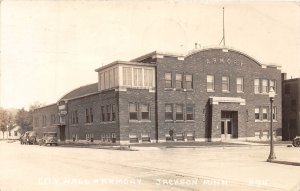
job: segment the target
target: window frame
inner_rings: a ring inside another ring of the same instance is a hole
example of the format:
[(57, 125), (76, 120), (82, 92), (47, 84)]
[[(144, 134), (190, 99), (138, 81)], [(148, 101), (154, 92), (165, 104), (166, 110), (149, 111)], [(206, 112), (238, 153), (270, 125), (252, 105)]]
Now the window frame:
[(175, 88), (178, 89), (183, 89), (183, 74), (181, 73), (176, 73), (175, 76)]
[[(186, 89), (191, 90), (193, 89), (193, 75), (191, 74), (185, 74), (185, 85)], [(191, 78), (189, 81), (187, 78), (189, 75)]]
[[(150, 119), (150, 104), (146, 103), (141, 103), (140, 106), (141, 120), (144, 121), (149, 121)], [(143, 106), (147, 106), (148, 110), (148, 112), (143, 112)], [(143, 113), (149, 113), (147, 115), (148, 117), (147, 118), (143, 118), (144, 114), (143, 116)]]
[[(172, 88), (173, 87), (172, 78), (172, 72), (165, 72), (164, 76), (165, 84), (165, 88)], [(170, 79), (167, 79), (167, 75), (170, 75)]]
[[(260, 107), (256, 106), (254, 111), (255, 117), (254, 116), (255, 120), (261, 120)], [(258, 108), (258, 113), (256, 111)], [(257, 116), (258, 115), (258, 118)]]
[[(221, 82), (222, 86), (221, 84), (222, 88), (222, 92), (230, 92), (230, 80), (229, 76), (222, 76), (221, 78), (222, 84)], [(224, 90), (224, 86), (225, 84), (227, 88), (225, 89)], [(226, 80), (224, 82), (224, 79), (228, 79)]]
[[(237, 77), (236, 80), (237, 93), (244, 93), (244, 78), (242, 77)], [(241, 84), (238, 83), (239, 78), (241, 80)], [(240, 87), (241, 90), (239, 90), (239, 85)]]
[[(174, 108), (173, 104), (166, 103), (165, 106), (165, 121), (174, 121), (174, 115), (173, 117)], [(172, 111), (167, 112), (167, 106), (170, 106), (171, 110)], [(170, 116), (170, 118), (168, 117), (166, 116)]]
[[(254, 93), (257, 94), (261, 93), (260, 79), (259, 78), (255, 78), (254, 81)], [(255, 83), (258, 82), (258, 84)]]
[[(186, 121), (195, 121), (195, 105), (193, 104), (186, 104), (186, 119), (185, 117)], [(190, 114), (190, 110), (189, 112), (187, 108), (189, 107), (192, 107), (192, 113), (191, 113)], [(191, 115), (192, 114), (192, 118), (193, 119), (189, 119), (188, 115)]]
[[(138, 116), (138, 103), (129, 103), (128, 111), (129, 115), (129, 121), (138, 121), (139, 117)], [(133, 113), (131, 110), (131, 105), (135, 105), (135, 110)], [(132, 118), (132, 115), (135, 114), (136, 118)]]
[[(261, 82), (261, 93), (266, 94), (269, 92), (269, 87), (268, 80), (266, 79), (262, 79)], [(266, 83), (264, 86), (264, 82), (266, 82)]]
[[(175, 121), (184, 121), (184, 104), (176, 104), (175, 107), (176, 111), (175, 109)], [(181, 112), (178, 112), (178, 107), (181, 107)], [(181, 116), (181, 119), (178, 119), (178, 116)]]
[[(207, 92), (214, 92), (215, 90), (215, 76), (213, 75), (208, 74), (210, 75), (206, 75), (206, 86)], [(211, 77), (211, 82), (209, 82), (209, 77)], [(210, 90), (209, 86), (210, 84), (212, 88)]]

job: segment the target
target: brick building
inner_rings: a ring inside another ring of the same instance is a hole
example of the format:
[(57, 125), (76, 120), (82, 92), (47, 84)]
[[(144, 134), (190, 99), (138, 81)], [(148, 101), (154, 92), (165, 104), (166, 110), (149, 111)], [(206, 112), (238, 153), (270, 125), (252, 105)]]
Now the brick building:
[[(130, 61), (116, 61), (95, 70), (98, 74), (98, 83), (78, 88), (62, 98), (54, 105), (41, 108), (35, 110), (34, 129), (43, 130), (50, 126), (52, 118), (58, 119), (50, 128), (59, 132), (61, 140), (70, 139), (86, 140), (92, 137), (96, 141), (109, 142), (114, 141), (124, 144), (136, 142), (191, 141), (213, 141), (235, 139), (268, 139), (269, 133), (270, 118), (274, 117), (274, 135), (281, 138), (281, 72), (279, 66), (262, 64), (253, 58), (237, 50), (226, 48), (211, 48), (196, 50), (187, 55), (180, 55), (160, 52), (156, 51), (134, 59)], [(276, 93), (273, 110), (273, 116), (270, 116), (270, 104), (268, 94), (270, 88), (274, 89)], [(41, 124), (39, 119), (47, 122)], [(49, 112), (44, 114), (44, 110)]]
[(300, 126), (299, 122), (300, 112), (299, 108), (300, 108), (299, 102), (300, 98), (300, 78), (290, 79), (286, 79), (286, 74), (282, 74), (282, 80), (283, 78), (282, 85), (282, 113), (283, 123), (282, 121), (283, 134), (282, 136), (283, 140), (291, 140), (296, 137), (300, 135)]

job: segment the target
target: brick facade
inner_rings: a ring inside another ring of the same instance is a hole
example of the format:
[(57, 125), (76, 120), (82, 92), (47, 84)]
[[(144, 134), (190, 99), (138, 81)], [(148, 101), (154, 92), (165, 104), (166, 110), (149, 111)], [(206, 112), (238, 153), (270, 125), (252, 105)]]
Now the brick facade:
[[(88, 134), (92, 134), (95, 141), (102, 141), (103, 136), (114, 134), (118, 143), (127, 144), (133, 139), (140, 143), (147, 134), (150, 142), (162, 142), (168, 140), (183, 141), (192, 140), (199, 141), (222, 140), (224, 133), (224, 120), (221, 114), (228, 112), (231, 116), (226, 127), (231, 129), (229, 134), (235, 139), (254, 139), (267, 138), (270, 124), (270, 112), (265, 114), (264, 111), (270, 111), (270, 104), (268, 93), (254, 93), (254, 80), (259, 79), (259, 88), (270, 88), (272, 80), (276, 82), (276, 95), (274, 103), (276, 110), (274, 125), (276, 136), (281, 137), (281, 73), (277, 66), (268, 66), (262, 64), (245, 54), (232, 49), (213, 48), (195, 51), (185, 57), (177, 55), (154, 52), (128, 62), (114, 62), (96, 70), (99, 74), (98, 90), (87, 96), (84, 92), (80, 93), (72, 92), (75, 97), (66, 99), (67, 110), (66, 119), (66, 139), (71, 139), (76, 134), (79, 140), (85, 140)], [(155, 70), (155, 84), (151, 87), (143, 87), (123, 86), (127, 81), (122, 82), (125, 76), (123, 69), (126, 65), (133, 68), (146, 67), (137, 74), (131, 74), (133, 79), (140, 75), (144, 76), (148, 68)], [(115, 112), (116, 117), (115, 121), (102, 121), (102, 109), (108, 105), (113, 105), (117, 108)], [(137, 109), (137, 119), (130, 121), (129, 104), (134, 104)], [(149, 106), (149, 120), (141, 120), (142, 104)], [(214, 75), (214, 91), (207, 91), (207, 75)], [(93, 123), (85, 123), (86, 108), (92, 108), (93, 114)], [(72, 111), (78, 111), (78, 124), (70, 124)], [(237, 92), (237, 77), (243, 80), (243, 92)], [(222, 78), (229, 81), (227, 85), (230, 90), (226, 92), (222, 92)], [(53, 110), (55, 106), (36, 109), (35, 117), (40, 117), (40, 110)], [(171, 86), (166, 87), (165, 73), (171, 73)], [(104, 84), (105, 78), (114, 80), (113, 85)], [(168, 113), (171, 120), (166, 120), (166, 108), (173, 110)], [(259, 109), (259, 119), (255, 119), (255, 108)], [(118, 74), (118, 78), (110, 78), (106, 75), (114, 75)], [(105, 75), (103, 71), (109, 71)], [(187, 81), (188, 77), (193, 81)], [(56, 104), (56, 111), (59, 112)], [(263, 85), (267, 82), (267, 87)], [(105, 85), (107, 88), (101, 87)]]

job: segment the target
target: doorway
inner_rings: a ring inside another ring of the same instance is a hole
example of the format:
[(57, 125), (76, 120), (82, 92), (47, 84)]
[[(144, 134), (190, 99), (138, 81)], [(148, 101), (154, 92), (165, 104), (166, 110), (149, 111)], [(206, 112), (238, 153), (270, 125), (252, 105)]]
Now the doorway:
[(233, 138), (237, 138), (238, 136), (238, 112), (236, 111), (221, 111), (221, 140), (228, 140)]
[(221, 122), (221, 139), (223, 140), (227, 140), (232, 138), (232, 119), (222, 119)]
[(61, 125), (60, 127), (59, 125), (60, 135), (60, 141), (65, 141), (65, 125)]

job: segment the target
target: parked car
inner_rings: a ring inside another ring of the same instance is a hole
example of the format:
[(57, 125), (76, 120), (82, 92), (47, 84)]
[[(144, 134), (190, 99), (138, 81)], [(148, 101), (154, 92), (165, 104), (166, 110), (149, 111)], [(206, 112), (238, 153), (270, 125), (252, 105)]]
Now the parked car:
[(292, 143), (294, 147), (300, 147), (300, 136), (298, 136), (293, 139), (293, 143)]
[(37, 139), (37, 135), (35, 131), (26, 131), (20, 138), (20, 143), (23, 144), (35, 144), (37, 143), (36, 139), (37, 141), (36, 137)]
[(43, 145), (51, 145), (49, 146), (56, 145), (57, 147), (58, 143), (57, 134), (56, 132), (46, 132), (42, 134), (44, 135), (43, 136), (41, 140), (39, 140), (39, 144), (40, 146)]

